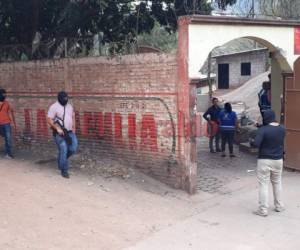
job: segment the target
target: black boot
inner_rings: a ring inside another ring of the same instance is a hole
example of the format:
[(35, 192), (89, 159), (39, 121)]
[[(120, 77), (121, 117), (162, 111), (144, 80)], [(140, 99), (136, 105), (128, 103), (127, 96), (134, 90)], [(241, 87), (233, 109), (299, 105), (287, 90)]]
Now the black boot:
[(67, 171), (62, 171), (61, 173), (62, 177), (66, 178), (70, 178), (70, 177)]

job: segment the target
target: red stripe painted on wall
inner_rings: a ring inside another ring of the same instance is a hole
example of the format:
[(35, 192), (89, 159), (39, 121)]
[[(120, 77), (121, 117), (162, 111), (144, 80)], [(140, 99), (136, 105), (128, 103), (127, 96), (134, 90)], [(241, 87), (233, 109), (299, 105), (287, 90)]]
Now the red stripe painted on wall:
[(294, 30), (294, 54), (296, 55), (300, 55), (300, 27), (295, 27)]

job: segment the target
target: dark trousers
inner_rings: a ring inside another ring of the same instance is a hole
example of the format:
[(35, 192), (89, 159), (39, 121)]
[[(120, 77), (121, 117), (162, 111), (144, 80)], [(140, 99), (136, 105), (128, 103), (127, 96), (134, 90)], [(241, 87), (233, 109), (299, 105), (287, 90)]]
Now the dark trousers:
[(227, 142), (228, 144), (230, 154), (233, 154), (233, 147), (234, 137), (235, 131), (221, 131), (222, 145), (222, 152), (225, 152), (225, 147)]
[(218, 132), (215, 136), (211, 136), (209, 139), (209, 145), (210, 151), (214, 151), (213, 142), (215, 141), (216, 152), (217, 151), (221, 150), (220, 149), (220, 142), (219, 144), (220, 138), (220, 132)]

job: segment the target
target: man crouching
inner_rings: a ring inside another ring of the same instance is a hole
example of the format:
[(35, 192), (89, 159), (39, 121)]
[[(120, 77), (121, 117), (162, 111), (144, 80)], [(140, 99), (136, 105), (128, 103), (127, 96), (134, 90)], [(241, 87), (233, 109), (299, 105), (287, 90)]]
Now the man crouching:
[(53, 135), (59, 151), (58, 156), (58, 167), (61, 171), (61, 175), (65, 178), (69, 178), (68, 168), (69, 170), (68, 162), (68, 158), (76, 152), (78, 146), (78, 142), (75, 133), (76, 133), (75, 122), (75, 114), (72, 105), (68, 103), (68, 96), (66, 92), (62, 91), (58, 93), (58, 101), (51, 105), (49, 109), (48, 114), (47, 122), (51, 127), (53, 131)]

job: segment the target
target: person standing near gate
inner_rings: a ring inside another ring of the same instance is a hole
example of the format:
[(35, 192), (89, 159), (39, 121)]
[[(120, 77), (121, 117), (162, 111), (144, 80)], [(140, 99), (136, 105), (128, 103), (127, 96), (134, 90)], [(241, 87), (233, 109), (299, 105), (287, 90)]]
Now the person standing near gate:
[(222, 155), (220, 156), (224, 157), (226, 156), (225, 152), (225, 148), (227, 142), (228, 144), (230, 155), (230, 157), (235, 157), (234, 153), (233, 152), (233, 147), (234, 137), (236, 129), (238, 126), (236, 112), (232, 111), (232, 107), (230, 103), (225, 103), (224, 108), (224, 110), (220, 112), (219, 118), (220, 128), (222, 143), (221, 145), (222, 149)]
[[(208, 122), (209, 140), (209, 144), (210, 152), (213, 153), (217, 152), (221, 152), (219, 143), (220, 139), (219, 126), (219, 122), (218, 120), (221, 109), (218, 104), (218, 100), (217, 98), (213, 98), (212, 100), (212, 104), (214, 104), (204, 113), (203, 118)], [(215, 143), (216, 151), (214, 149), (213, 143), (215, 139)]]
[(12, 129), (11, 124), (13, 121), (14, 129), (16, 129), (16, 125), (13, 113), (13, 111), (10, 105), (6, 100), (6, 90), (4, 89), (0, 89), (0, 134), (4, 137), (5, 141), (5, 158), (10, 159), (14, 158), (13, 157), (12, 150)]
[(69, 174), (68, 171), (69, 167), (68, 162), (68, 158), (76, 152), (78, 145), (76, 134), (75, 121), (75, 114), (72, 105), (68, 103), (68, 95), (65, 91), (58, 92), (58, 101), (51, 105), (48, 112), (48, 117), (47, 121), (53, 131), (54, 139), (58, 148), (58, 167), (61, 171), (61, 175), (65, 178), (69, 178)]
[(266, 110), (263, 114), (263, 126), (258, 129), (256, 137), (250, 141), (251, 146), (259, 148), (259, 152), (257, 166), (257, 175), (259, 186), (259, 205), (258, 210), (255, 211), (254, 214), (264, 217), (268, 215), (268, 190), (269, 183), (270, 179), (271, 181), (273, 189), (275, 212), (280, 212), (284, 211), (284, 207), (281, 196), (282, 190), (282, 181), (281, 183), (282, 175), (283, 163), (285, 131), (285, 127), (276, 122), (275, 117), (275, 112), (272, 110)]
[(262, 88), (258, 94), (259, 103), (258, 104), (262, 116), (263, 118), (263, 113), (266, 109), (267, 110), (271, 109), (271, 85), (270, 81), (266, 81), (262, 83)]

